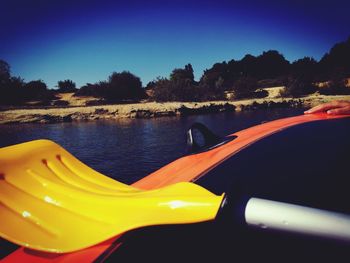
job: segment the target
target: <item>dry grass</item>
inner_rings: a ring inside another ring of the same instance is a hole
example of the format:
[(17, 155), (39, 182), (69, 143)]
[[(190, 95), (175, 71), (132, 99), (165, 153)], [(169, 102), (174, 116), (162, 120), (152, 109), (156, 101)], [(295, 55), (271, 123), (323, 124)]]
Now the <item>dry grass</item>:
[[(237, 112), (246, 106), (251, 105), (255, 102), (259, 104), (273, 102), (278, 103), (292, 101), (296, 99), (290, 98), (278, 98), (276, 97), (282, 87), (270, 88), (268, 97), (260, 99), (250, 99), (235, 101), (222, 101), (200, 102), (196, 103), (172, 102), (163, 103), (149, 102), (129, 104), (106, 105), (94, 106), (83, 106), (87, 100), (97, 99), (92, 97), (76, 98), (69, 93), (62, 95), (62, 99), (67, 100), (72, 107), (62, 107), (42, 109), (21, 109), (9, 110), (0, 112), (0, 124), (12, 123), (40, 122), (45, 123), (49, 122), (72, 121), (107, 119), (132, 118), (143, 116), (137, 112), (146, 113), (145, 117), (165, 116), (173, 116), (179, 114), (181, 108), (185, 107), (189, 109), (199, 109), (220, 106), (223, 108), (226, 103), (236, 107)], [(338, 99), (350, 100), (350, 95), (344, 96), (345, 95), (332, 96), (320, 95), (316, 93), (296, 100), (301, 103), (306, 108), (314, 106), (318, 104)]]
[(90, 97), (91, 96), (78, 97), (72, 96), (75, 94), (73, 93), (59, 93), (58, 95), (57, 93), (58, 100), (65, 101), (69, 102), (68, 106), (85, 106), (87, 102), (93, 101), (97, 101), (99, 100), (98, 98)]

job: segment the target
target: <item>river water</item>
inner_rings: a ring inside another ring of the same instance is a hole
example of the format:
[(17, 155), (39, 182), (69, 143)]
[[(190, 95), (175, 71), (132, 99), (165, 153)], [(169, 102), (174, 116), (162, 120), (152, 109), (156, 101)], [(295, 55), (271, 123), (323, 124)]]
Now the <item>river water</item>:
[(197, 115), (182, 117), (166, 117), (151, 119), (123, 119), (112, 121), (79, 122), (50, 124), (28, 124), (0, 125), (0, 147), (37, 139), (50, 139), (59, 144), (83, 162), (98, 171), (122, 182), (130, 184), (158, 169), (168, 163), (186, 154), (186, 140), (185, 135), (188, 128), (195, 122), (201, 122), (218, 135), (224, 136), (260, 123), (284, 117), (294, 116), (302, 113), (304, 109), (269, 109), (263, 110)]

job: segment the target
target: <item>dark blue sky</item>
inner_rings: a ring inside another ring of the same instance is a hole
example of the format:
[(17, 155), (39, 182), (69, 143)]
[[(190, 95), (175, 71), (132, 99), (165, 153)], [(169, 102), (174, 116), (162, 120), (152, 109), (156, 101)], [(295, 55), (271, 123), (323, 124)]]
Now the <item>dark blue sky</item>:
[(140, 77), (144, 85), (158, 76), (168, 77), (172, 70), (183, 66), (188, 63), (192, 63), (197, 80), (205, 70), (217, 62), (240, 59), (246, 54), (259, 55), (264, 51), (275, 49), (281, 52), (290, 62), (308, 55), (318, 60), (337, 42), (346, 40), (350, 35), (350, 2), (337, 0), (311, 1), (259, 1), (255, 0), (237, 1), (218, 0), (214, 1), (184, 1), (180, 0), (166, 1), (101, 1), (34, 0), (30, 1), (0, 0), (0, 57), (10, 64), (13, 75), (22, 77), (27, 81), (41, 79), (52, 89), (58, 80), (71, 79), (81, 86), (88, 82), (92, 83), (106, 79), (114, 71), (128, 70)]

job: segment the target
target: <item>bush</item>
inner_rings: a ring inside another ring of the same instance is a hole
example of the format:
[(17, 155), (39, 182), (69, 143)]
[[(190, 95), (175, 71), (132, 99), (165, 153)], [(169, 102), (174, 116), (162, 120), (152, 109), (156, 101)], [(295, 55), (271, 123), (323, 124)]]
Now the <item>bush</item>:
[(127, 71), (124, 71), (120, 73), (115, 72), (109, 77), (109, 81), (106, 90), (105, 99), (111, 102), (117, 102), (125, 100), (138, 100), (145, 97), (145, 93), (142, 87), (142, 84), (140, 78)]
[(298, 97), (303, 96), (316, 92), (316, 88), (311, 79), (310, 76), (301, 75), (299, 76), (291, 76), (287, 78), (285, 86), (285, 89), (280, 92), (281, 97)]
[(47, 101), (52, 99), (53, 98), (53, 94), (47, 89), (47, 85), (41, 80), (37, 80), (35, 81), (31, 81), (25, 84), (23, 89), (25, 98), (26, 101), (34, 100)]
[(193, 69), (191, 64), (187, 64), (184, 68), (174, 69), (170, 75), (170, 79), (163, 78), (159, 78), (156, 80), (151, 82), (150, 85), (153, 90), (153, 96), (156, 101), (164, 102), (165, 101), (200, 101), (207, 98), (207, 90), (203, 87), (207, 86), (198, 85), (198, 83), (194, 81)]
[(165, 78), (158, 78), (153, 87), (154, 90), (153, 97), (156, 101), (161, 102), (167, 101), (171, 101), (175, 100), (175, 96), (174, 96), (172, 91), (173, 89), (171, 81)]
[(178, 79), (173, 81), (163, 78), (157, 80), (155, 85), (153, 89), (153, 97), (156, 101), (160, 102), (171, 101), (181, 101), (185, 102), (190, 101), (203, 101), (217, 99), (218, 97), (213, 94), (210, 90), (208, 86), (200, 85), (194, 83), (188, 79)]
[(234, 84), (232, 89), (234, 92), (234, 99), (237, 99), (250, 98), (254, 97), (254, 93), (257, 88), (257, 82), (255, 78), (251, 77), (247, 76), (249, 77), (242, 77), (237, 80)]
[(147, 97), (144, 89), (142, 88), (142, 84), (139, 78), (127, 71), (124, 71), (120, 73), (115, 72), (110, 76), (108, 81), (102, 81), (98, 83), (92, 84), (88, 83), (75, 92), (74, 96), (91, 96), (99, 98), (103, 98), (107, 102), (113, 103), (117, 102), (136, 101)]
[(347, 80), (348, 79), (340, 77), (342, 78), (335, 78), (329, 81), (328, 85), (320, 90), (320, 94), (327, 95), (349, 95), (350, 93), (350, 88), (346, 86), (347, 82)]
[(253, 94), (254, 98), (264, 98), (268, 96), (269, 95), (268, 91), (261, 89), (256, 90)]
[(88, 83), (84, 86), (83, 86), (74, 93), (74, 96), (90, 96), (99, 98), (104, 97), (106, 96), (106, 92), (108, 85), (108, 83), (106, 82), (98, 82), (100, 83), (92, 84)]
[(75, 92), (77, 91), (76, 86), (76, 84), (71, 80), (68, 79), (63, 81), (58, 81), (58, 85), (57, 85), (59, 89), (58, 88), (58, 92), (65, 93)]
[(26, 94), (24, 88), (23, 89), (24, 84), (23, 79), (16, 77), (9, 77), (11, 78), (2, 81), (1, 85), (1, 89), (0, 104), (3, 105), (19, 105), (23, 104), (26, 99)]
[(197, 101), (196, 96), (198, 92), (195, 87), (190, 81), (181, 79), (173, 80), (173, 81), (166, 79), (159, 79), (156, 84), (154, 91), (154, 99), (159, 102), (170, 101)]

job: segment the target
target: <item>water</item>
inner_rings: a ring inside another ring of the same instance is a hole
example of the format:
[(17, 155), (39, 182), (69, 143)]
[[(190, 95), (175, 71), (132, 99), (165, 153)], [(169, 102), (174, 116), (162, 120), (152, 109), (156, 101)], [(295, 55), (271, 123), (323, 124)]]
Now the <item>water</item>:
[(275, 119), (302, 114), (303, 109), (272, 109), (253, 111), (199, 115), (184, 117), (167, 117), (152, 119), (122, 119), (115, 121), (78, 122), (51, 124), (27, 124), (5, 125), (0, 126), (0, 147), (6, 146), (36, 139), (49, 139), (58, 143), (86, 164), (100, 172), (125, 183), (132, 183), (158, 169), (168, 163), (186, 154), (186, 145), (185, 134), (188, 128), (195, 122), (200, 122), (204, 124), (217, 134), (223, 136), (260, 123)]

